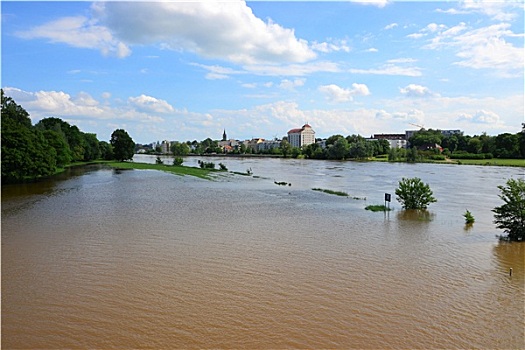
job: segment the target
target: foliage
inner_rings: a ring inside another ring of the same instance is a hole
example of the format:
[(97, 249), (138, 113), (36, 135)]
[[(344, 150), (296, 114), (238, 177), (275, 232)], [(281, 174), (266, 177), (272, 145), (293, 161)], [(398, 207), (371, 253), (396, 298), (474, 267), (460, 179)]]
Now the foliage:
[(182, 157), (175, 157), (173, 161), (173, 165), (176, 166), (180, 166), (182, 165), (184, 160), (183, 159)]
[(292, 147), (288, 140), (282, 140), (281, 143), (280, 147), (282, 155), (285, 157), (287, 157), (292, 151)]
[(406, 161), (409, 162), (416, 162), (419, 158), (418, 149), (417, 151), (416, 147), (413, 147), (406, 151)]
[(440, 130), (431, 130), (433, 129), (426, 130), (422, 129), (414, 133), (412, 137), (408, 140), (411, 147), (420, 147), (426, 144), (441, 144), (442, 140), (444, 136), (442, 134)]
[(189, 145), (186, 143), (175, 142), (171, 145), (171, 149), (174, 156), (185, 156), (189, 154), (190, 150)]
[(403, 178), (399, 182), (399, 187), (395, 191), (396, 196), (397, 194), (397, 199), (402, 205), (404, 209), (426, 209), (430, 203), (438, 201), (433, 197), (433, 193), (430, 188), (428, 184), (423, 183), (420, 178), (414, 177), (416, 178)]
[(57, 158), (57, 152), (49, 143), (42, 131), (32, 126), (29, 115), (25, 109), (16, 103), (12, 98), (5, 96), (3, 90), (1, 90), (1, 120), (2, 124), (1, 141), (1, 167), (2, 183), (19, 182), (53, 174), (56, 170)]
[(113, 149), (114, 158), (119, 161), (132, 160), (134, 153), (135, 143), (125, 130), (121, 129), (117, 129), (112, 133), (110, 143)]
[(201, 169), (215, 169), (215, 163), (213, 162), (206, 162), (199, 160), (198, 163)]
[(113, 149), (111, 145), (108, 142), (104, 141), (99, 141), (99, 145), (100, 155), (101, 159), (107, 160), (111, 160), (114, 159)]
[(471, 224), (475, 222), (475, 219), (471, 212), (468, 210), (466, 210), (466, 211), (463, 215), (465, 219), (465, 223), (467, 224)]
[[(327, 149), (328, 159), (339, 160), (344, 160), (348, 153), (349, 147), (348, 141), (343, 137), (341, 136), (331, 145), (327, 145)], [(327, 143), (328, 144), (328, 140)]]
[(224, 171), (228, 171), (228, 168), (223, 163), (219, 163), (219, 170)]
[(384, 211), (382, 212), (389, 211), (394, 210), (384, 205), (369, 205), (365, 207), (365, 210), (367, 210), (375, 212)]
[(341, 191), (337, 191), (326, 189), (318, 188), (314, 188), (311, 190), (323, 192), (329, 194), (331, 194), (339, 196), (344, 196), (348, 197), (349, 195), (348, 193)]
[(506, 182), (506, 186), (498, 186), (501, 192), (499, 196), (504, 202), (504, 204), (492, 210), (494, 213), (494, 222), (499, 229), (503, 229), (507, 236), (501, 238), (512, 241), (521, 241), (525, 239), (525, 180), (521, 179), (510, 179)]
[(451, 153), (449, 157), (452, 159), (492, 159), (493, 155), (490, 153), (470, 153), (463, 151), (459, 151)]
[(374, 155), (374, 147), (373, 143), (377, 143), (375, 142), (368, 142), (363, 139), (360, 139), (355, 142), (349, 144), (349, 149), (348, 154), (349, 158), (360, 159), (365, 159)]
[(157, 156), (155, 163), (160, 165), (163, 164), (164, 164), (164, 163), (160, 157), (161, 156)]

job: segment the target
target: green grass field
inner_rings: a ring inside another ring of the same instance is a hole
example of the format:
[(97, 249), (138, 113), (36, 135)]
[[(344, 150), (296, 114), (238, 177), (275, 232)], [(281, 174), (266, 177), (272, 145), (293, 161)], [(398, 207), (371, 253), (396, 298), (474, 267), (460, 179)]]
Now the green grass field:
[[(444, 161), (435, 161), (426, 159), (420, 163), (422, 163), (449, 164), (476, 165), (491, 166), (500, 166), (521, 167), (525, 167), (525, 159), (504, 159), (494, 158), (492, 159), (483, 159), (479, 160), (471, 159), (448, 159)], [(384, 158), (372, 158), (371, 160), (375, 161), (384, 162), (388, 162), (388, 159)], [(404, 162), (404, 160), (401, 160), (397, 162)]]
[(504, 166), (521, 167), (525, 167), (525, 159), (506, 159), (492, 158), (494, 159), (475, 160), (471, 159), (451, 160), (451, 163), (461, 164), (468, 165), (476, 165), (499, 166)]

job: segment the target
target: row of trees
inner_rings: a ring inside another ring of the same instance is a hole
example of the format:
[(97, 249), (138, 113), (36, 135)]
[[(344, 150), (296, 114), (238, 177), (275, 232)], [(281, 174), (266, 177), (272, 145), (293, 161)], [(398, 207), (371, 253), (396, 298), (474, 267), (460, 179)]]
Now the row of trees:
[(473, 136), (457, 134), (449, 135), (443, 135), (440, 130), (434, 130), (430, 129), (426, 130), (422, 129), (414, 134), (408, 141), (412, 147), (420, 148), (425, 145), (432, 144), (437, 144), (441, 146), (445, 155), (451, 156), (464, 154), (477, 155), (483, 154), (488, 157), (514, 159), (525, 158), (525, 129), (520, 132), (515, 134), (507, 133), (500, 134), (496, 136), (490, 136), (485, 133)]
[(2, 183), (11, 183), (24, 181), (54, 174), (57, 170), (75, 162), (87, 162), (99, 159), (114, 160), (121, 160), (132, 159), (134, 151), (134, 142), (125, 130), (119, 129), (112, 134), (110, 142), (99, 141), (95, 134), (81, 132), (78, 127), (70, 124), (58, 118), (47, 118), (43, 119), (33, 126), (28, 112), (9, 97), (1, 89), (1, 121), (2, 125), (1, 136), (1, 146), (2, 156), (1, 167)]

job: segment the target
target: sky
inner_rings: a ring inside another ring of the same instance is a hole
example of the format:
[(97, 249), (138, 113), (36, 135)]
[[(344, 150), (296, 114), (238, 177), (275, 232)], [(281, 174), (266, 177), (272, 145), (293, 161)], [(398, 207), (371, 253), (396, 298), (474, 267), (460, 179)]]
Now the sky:
[(294, 1), (229, 1), (90, 2), (86, 1), (1, 1), (1, 85), (5, 93), (28, 111), (33, 123), (47, 117), (58, 117), (88, 133), (95, 133), (98, 139), (108, 141), (114, 129), (125, 129), (136, 143), (146, 144), (164, 140), (177, 141), (220, 139), (225, 129), (229, 138), (242, 140), (258, 137), (267, 139), (282, 138), (291, 129), (310, 124), (320, 139), (336, 134), (369, 136), (382, 133), (402, 133), (422, 127), (429, 129), (461, 129), (466, 135), (518, 133), (524, 120), (524, 1), (391, 1), (387, 0), (306, 2)]

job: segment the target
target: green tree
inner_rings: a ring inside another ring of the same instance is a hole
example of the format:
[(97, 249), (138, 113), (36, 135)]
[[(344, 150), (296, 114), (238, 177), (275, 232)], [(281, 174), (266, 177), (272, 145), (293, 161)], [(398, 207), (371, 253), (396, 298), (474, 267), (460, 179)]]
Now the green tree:
[(290, 153), (291, 154), (292, 149), (291, 145), (288, 140), (285, 140), (283, 139), (280, 146), (281, 152), (283, 156), (283, 157), (287, 157)]
[(415, 132), (409, 141), (411, 147), (418, 147), (422, 146), (426, 144), (440, 144), (443, 138), (442, 131), (429, 129), (430, 130), (422, 130)]
[(84, 143), (84, 161), (89, 161), (97, 159), (99, 159), (101, 154), (99, 146), (99, 142), (96, 136), (96, 134), (88, 133), (82, 133), (82, 134), (84, 140), (83, 145)]
[(5, 96), (3, 90), (1, 90), (1, 121), (2, 125), (1, 134), (1, 167), (2, 183), (19, 182), (53, 174), (56, 170), (56, 151), (49, 144), (41, 131), (31, 125), (31, 121), (27, 112), (23, 107), (17, 104), (12, 98)]
[(298, 147), (292, 147), (291, 152), (292, 159), (293, 158), (298, 158), (302, 153), (301, 154), (301, 149)]
[(404, 209), (426, 209), (430, 203), (438, 201), (433, 197), (433, 193), (430, 188), (428, 184), (423, 183), (420, 178), (414, 177), (416, 178), (403, 178), (399, 182), (399, 187), (395, 191), (396, 196), (397, 194), (397, 199), (402, 205)]
[(519, 158), (520, 156), (519, 143), (519, 139), (518, 134), (503, 133), (495, 137), (494, 144), (495, 151), (494, 152), (494, 156), (501, 158)]
[(303, 151), (307, 158), (314, 159), (320, 159), (324, 158), (324, 155), (322, 147), (317, 143), (313, 143), (306, 146)]
[(56, 153), (56, 165), (59, 167), (63, 167), (71, 162), (72, 158), (70, 150), (66, 140), (63, 134), (54, 130), (44, 130), (42, 133), (45, 138), (50, 146), (54, 148)]
[(359, 140), (349, 145), (349, 150), (348, 154), (350, 158), (361, 159), (365, 159), (372, 156), (374, 152), (374, 147), (371, 143), (366, 141), (363, 139), (364, 140)]
[(329, 145), (333, 145), (338, 139), (343, 138), (345, 138), (342, 135), (338, 134), (334, 135), (333, 135), (329, 137), (328, 137), (325, 143), (328, 148)]
[(347, 155), (348, 154), (349, 146), (347, 139), (341, 136), (331, 145), (328, 148), (327, 154), (329, 159), (339, 160), (343, 160)]
[(512, 241), (521, 241), (525, 239), (525, 180), (521, 179), (510, 179), (506, 182), (506, 186), (498, 186), (501, 192), (499, 196), (504, 202), (504, 204), (492, 210), (494, 213), (494, 222), (499, 229), (503, 229), (507, 236), (500, 238)]
[(111, 136), (110, 143), (113, 149), (114, 158), (119, 161), (132, 160), (134, 153), (135, 143), (125, 130), (121, 129), (118, 129), (113, 132)]
[(108, 142), (104, 141), (99, 141), (100, 157), (105, 160), (110, 160), (114, 159), (113, 151), (112, 147)]
[(417, 149), (415, 148), (417, 147), (412, 147), (406, 151), (406, 161), (409, 162), (417, 162), (417, 161), (419, 158), (419, 154)]
[(188, 145), (186, 143), (174, 142), (171, 146), (171, 148), (173, 155), (177, 157), (189, 155), (190, 149)]

